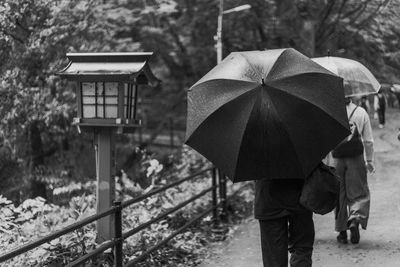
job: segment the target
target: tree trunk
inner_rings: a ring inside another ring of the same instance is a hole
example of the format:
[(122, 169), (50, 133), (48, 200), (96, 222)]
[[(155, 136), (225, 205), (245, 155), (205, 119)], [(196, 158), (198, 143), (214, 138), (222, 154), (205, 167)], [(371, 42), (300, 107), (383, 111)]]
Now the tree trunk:
[(30, 197), (35, 197), (39, 196), (45, 198), (47, 197), (46, 192), (46, 184), (40, 180), (40, 175), (38, 172), (39, 167), (44, 165), (44, 153), (39, 126), (39, 121), (35, 121), (30, 124), (29, 130), (30, 132), (31, 158), (31, 166), (30, 193)]
[(299, 33), (301, 39), (302, 49), (304, 54), (310, 57), (314, 57), (315, 53), (315, 21), (307, 19), (302, 21), (301, 30)]
[(277, 9), (276, 13), (278, 17), (286, 27), (288, 31), (289, 44), (301, 52), (310, 57), (313, 57), (315, 53), (315, 36), (316, 28), (315, 26), (319, 15), (326, 4), (324, 0), (276, 0)]
[(32, 170), (33, 170), (39, 166), (44, 164), (43, 149), (43, 145), (38, 124), (40, 124), (36, 121), (35, 121), (30, 124), (30, 129), (29, 127), (30, 132), (30, 136), (31, 154), (31, 166)]

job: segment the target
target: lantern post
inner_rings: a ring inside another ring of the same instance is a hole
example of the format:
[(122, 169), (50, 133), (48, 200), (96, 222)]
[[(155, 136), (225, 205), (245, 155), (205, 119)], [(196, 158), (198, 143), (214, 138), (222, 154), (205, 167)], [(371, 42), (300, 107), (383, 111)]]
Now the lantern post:
[[(151, 51), (141, 53), (67, 53), (69, 61), (67, 67), (58, 73), (62, 77), (77, 83), (76, 97), (77, 101), (77, 116), (73, 121), (79, 131), (94, 132), (94, 138), (97, 186), (96, 191), (96, 212), (100, 213), (110, 208), (115, 200), (115, 134), (132, 132), (141, 125), (141, 121), (137, 118), (137, 111), (139, 92), (142, 87), (155, 85), (159, 82), (149, 68), (148, 61), (152, 55)], [(107, 216), (97, 221), (97, 236), (96, 241), (100, 243), (113, 238), (114, 234), (114, 216)]]

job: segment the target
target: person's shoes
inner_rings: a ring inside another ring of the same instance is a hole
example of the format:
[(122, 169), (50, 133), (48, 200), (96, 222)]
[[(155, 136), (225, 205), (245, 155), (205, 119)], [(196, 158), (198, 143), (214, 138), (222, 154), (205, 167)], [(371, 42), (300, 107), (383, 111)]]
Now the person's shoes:
[(350, 225), (349, 227), (350, 229), (350, 239), (351, 243), (356, 244), (358, 244), (360, 240), (359, 223), (354, 220), (353, 220)]
[(347, 232), (345, 231), (341, 231), (337, 237), (337, 241), (342, 244), (346, 244), (348, 243), (347, 238)]
[(384, 126), (383, 124), (379, 124), (379, 126), (377, 126), (381, 129), (385, 127)]

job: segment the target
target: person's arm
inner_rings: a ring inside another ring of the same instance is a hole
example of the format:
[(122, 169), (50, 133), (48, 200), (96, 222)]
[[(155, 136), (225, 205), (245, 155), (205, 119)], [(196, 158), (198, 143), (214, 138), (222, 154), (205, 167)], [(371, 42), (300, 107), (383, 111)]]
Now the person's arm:
[(376, 112), (379, 108), (379, 100), (377, 95), (374, 95), (374, 109)]
[(363, 126), (362, 133), (361, 131), (363, 141), (365, 154), (366, 166), (369, 172), (374, 172), (375, 168), (374, 163), (374, 143), (371, 124), (369, 118), (368, 114), (364, 114), (363, 122)]
[(375, 167), (373, 157), (374, 152), (373, 147), (373, 143), (371, 142), (364, 142), (364, 145), (366, 157), (366, 167), (369, 172), (372, 173), (375, 171)]

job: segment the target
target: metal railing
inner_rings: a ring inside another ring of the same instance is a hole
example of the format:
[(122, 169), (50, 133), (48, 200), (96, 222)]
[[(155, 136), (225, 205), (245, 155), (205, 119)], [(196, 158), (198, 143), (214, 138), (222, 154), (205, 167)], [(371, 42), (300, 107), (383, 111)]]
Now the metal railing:
[[(0, 255), (0, 263), (20, 255), (55, 239), (80, 228), (104, 217), (112, 215), (115, 217), (114, 224), (114, 235), (113, 239), (103, 242), (100, 246), (83, 256), (68, 264), (67, 266), (76, 266), (84, 263), (111, 248), (113, 249), (114, 259), (114, 266), (118, 267), (127, 266), (133, 266), (139, 262), (144, 260), (150, 254), (166, 244), (177, 235), (182, 232), (194, 223), (212, 212), (214, 222), (218, 222), (219, 218), (226, 216), (226, 177), (214, 167), (203, 170), (165, 186), (151, 191), (145, 194), (124, 202), (114, 202), (113, 207), (103, 212), (93, 215), (37, 240), (19, 247), (7, 253)], [(208, 173), (211, 172), (212, 185), (208, 188), (195, 195), (158, 216), (124, 233), (122, 231), (122, 210), (129, 206), (144, 200), (154, 195), (187, 181), (191, 180)], [(177, 211), (192, 202), (207, 194), (211, 191), (212, 201), (211, 206), (193, 218), (184, 225), (157, 244), (142, 253), (141, 255), (124, 265), (123, 264), (123, 244), (124, 240), (133, 235), (148, 227), (152, 224), (160, 221), (165, 218), (170, 214)], [(221, 215), (217, 210), (221, 206)]]

